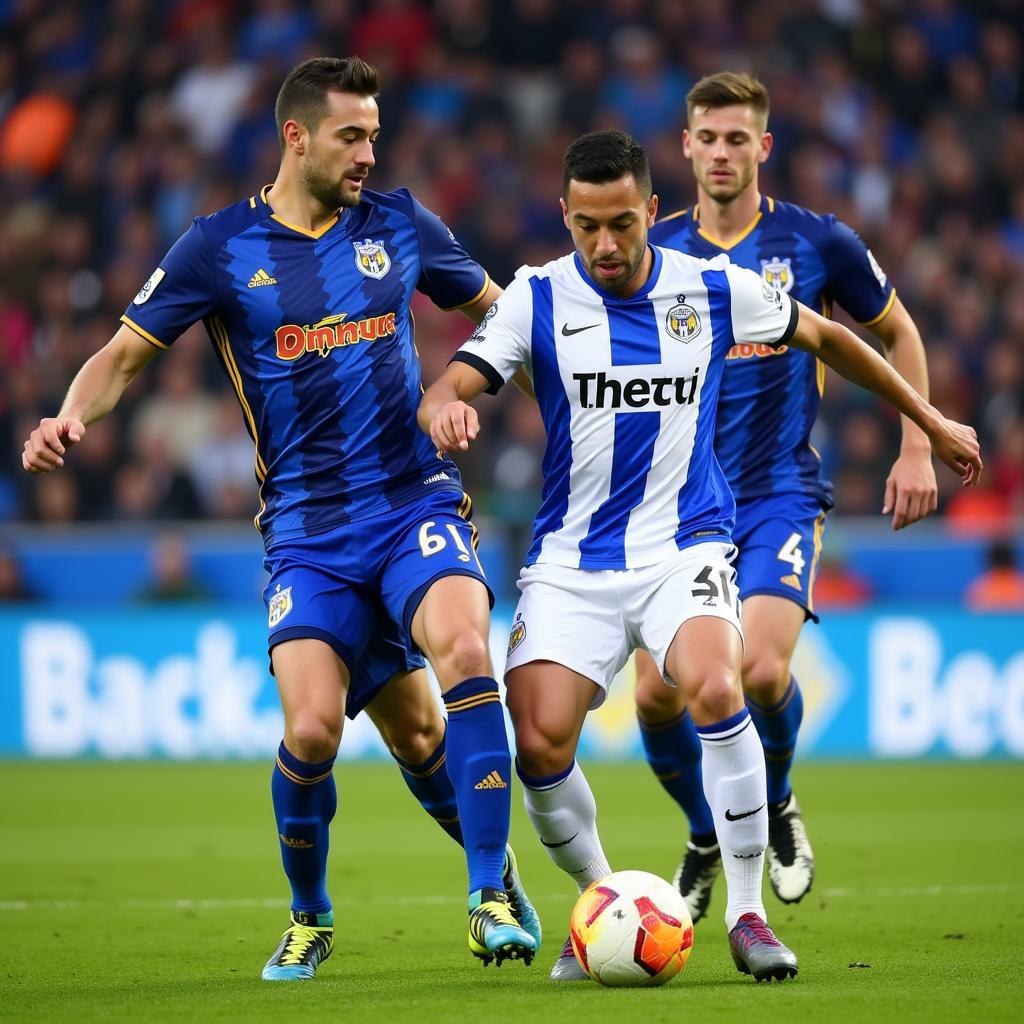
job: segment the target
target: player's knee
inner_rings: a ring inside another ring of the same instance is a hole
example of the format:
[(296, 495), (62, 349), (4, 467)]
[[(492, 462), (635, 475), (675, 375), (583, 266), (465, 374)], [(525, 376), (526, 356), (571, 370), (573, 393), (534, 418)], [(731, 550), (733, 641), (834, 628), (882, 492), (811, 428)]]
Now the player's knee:
[(289, 751), (302, 761), (313, 764), (319, 763), (335, 756), (339, 747), (341, 735), (341, 722), (331, 722), (316, 714), (300, 714), (287, 724), (285, 738), (285, 745)]
[(691, 693), (689, 699), (690, 708), (695, 720), (707, 722), (723, 721), (743, 708), (742, 690), (738, 678), (735, 673), (727, 669), (721, 669), (707, 673)]
[(638, 680), (635, 698), (638, 716), (644, 723), (651, 724), (666, 722), (679, 716), (686, 707), (685, 697), (678, 688), (668, 686), (659, 674), (652, 680)]
[(409, 765), (423, 764), (436, 751), (444, 736), (444, 724), (439, 714), (433, 718), (400, 723), (397, 728), (391, 728), (383, 737), (393, 755)]
[(788, 658), (774, 651), (762, 651), (745, 658), (743, 669), (743, 689), (754, 701), (763, 706), (770, 706), (778, 702), (788, 686), (790, 674)]
[(574, 752), (571, 737), (560, 737), (531, 723), (519, 725), (516, 734), (516, 757), (522, 772), (527, 776), (534, 778), (542, 778), (562, 772), (572, 763)]
[(449, 636), (444, 643), (434, 650), (434, 667), (439, 677), (458, 681), (492, 674), (489, 651), (486, 638), (474, 630), (463, 629)]

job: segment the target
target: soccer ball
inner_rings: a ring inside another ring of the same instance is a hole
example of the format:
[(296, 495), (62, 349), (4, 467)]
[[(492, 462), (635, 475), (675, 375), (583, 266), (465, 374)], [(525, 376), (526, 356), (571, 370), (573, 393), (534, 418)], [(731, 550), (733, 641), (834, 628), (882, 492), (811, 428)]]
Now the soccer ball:
[(613, 873), (590, 885), (580, 897), (572, 912), (570, 924), (571, 941), (576, 957), (591, 978), (608, 987), (661, 985), (675, 976), (688, 960), (693, 942), (693, 925), (685, 900), (673, 886), (653, 874), (634, 870)]

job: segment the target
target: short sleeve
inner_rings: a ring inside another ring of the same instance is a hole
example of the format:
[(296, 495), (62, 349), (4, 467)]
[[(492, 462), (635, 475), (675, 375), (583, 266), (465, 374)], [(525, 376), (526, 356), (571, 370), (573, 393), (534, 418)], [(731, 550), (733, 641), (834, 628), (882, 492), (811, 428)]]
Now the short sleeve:
[(463, 362), (477, 370), (487, 378), (489, 385), (487, 393), (494, 394), (513, 376), (518, 368), (529, 364), (531, 347), (532, 291), (527, 278), (517, 277), (508, 288), (491, 306), (474, 332), (452, 358), (452, 362)]
[(827, 247), (823, 253), (827, 273), (826, 292), (854, 319), (867, 326), (878, 322), (889, 312), (895, 299), (895, 290), (871, 252), (853, 229), (840, 221), (834, 221)]
[(422, 271), (416, 287), (442, 309), (454, 309), (472, 304), (482, 298), (490, 283), (490, 278), (484, 269), (472, 259), (440, 218), (420, 204), (415, 198), (411, 198), (413, 219), (418, 238)]
[(792, 337), (799, 317), (798, 304), (787, 294), (775, 288), (751, 270), (730, 264), (727, 268), (731, 294), (731, 305), (734, 337), (737, 342), (756, 344), (766, 344), (772, 347), (779, 347)]
[(120, 320), (159, 348), (167, 348), (188, 328), (213, 311), (215, 304), (215, 277), (212, 257), (198, 220), (194, 222), (172, 247), (136, 295)]

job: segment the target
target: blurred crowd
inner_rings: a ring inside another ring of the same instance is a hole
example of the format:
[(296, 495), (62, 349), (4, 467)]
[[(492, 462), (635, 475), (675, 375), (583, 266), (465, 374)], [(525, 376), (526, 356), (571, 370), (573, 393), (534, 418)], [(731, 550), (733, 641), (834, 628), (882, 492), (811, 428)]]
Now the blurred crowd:
[[(940, 468), (941, 511), (951, 522), (1005, 530), (1024, 515), (1024, 4), (1011, 0), (956, 5), (949, 0), (702, 0), (434, 0), (318, 0), (196, 0), (0, 1), (0, 358), (0, 519), (50, 522), (249, 517), (256, 509), (252, 445), (203, 329), (194, 328), (135, 381), (114, 415), (92, 426), (63, 471), (31, 479), (19, 468), (22, 443), (41, 415), (54, 415), (74, 371), (113, 334), (120, 313), (189, 221), (253, 193), (274, 178), (279, 156), (272, 101), (287, 70), (310, 55), (358, 53), (381, 70), (383, 126), (371, 188), (407, 187), (444, 218), (472, 255), (503, 285), (521, 264), (546, 262), (571, 248), (557, 206), (562, 152), (576, 134), (599, 127), (625, 127), (648, 147), (663, 213), (692, 204), (695, 188), (679, 147), (688, 87), (701, 75), (722, 69), (753, 70), (770, 87), (775, 151), (761, 172), (763, 192), (845, 219), (863, 235), (921, 329), (929, 356), (932, 400), (945, 414), (977, 426), (987, 467), (983, 489), (961, 493), (954, 475)], [(864, 393), (831, 378), (816, 441), (834, 481), (839, 515), (877, 515), (899, 440), (899, 419)], [(478, 507), (524, 532), (536, 508), (543, 434), (534, 407), (512, 388), (486, 408), (487, 430), (461, 465)], [(417, 341), (427, 381), (434, 378), (469, 331), (468, 321), (416, 304)]]

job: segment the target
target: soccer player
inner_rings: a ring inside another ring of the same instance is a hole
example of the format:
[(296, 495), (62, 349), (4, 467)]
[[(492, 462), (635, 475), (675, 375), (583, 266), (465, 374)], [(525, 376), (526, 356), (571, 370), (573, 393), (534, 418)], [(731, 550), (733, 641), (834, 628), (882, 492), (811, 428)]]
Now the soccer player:
[[(23, 464), (32, 473), (56, 469), (90, 424), (111, 410), (137, 372), (200, 318), (235, 391), (254, 442), (261, 503), (256, 522), (264, 537), (270, 658), (285, 714), (285, 733), (271, 781), (284, 869), (292, 888), (292, 921), (262, 974), (266, 980), (310, 979), (333, 946), (333, 911), (325, 885), (329, 826), (337, 807), (333, 768), (344, 721), (366, 707), (394, 751), (415, 751), (418, 764), (402, 761), (409, 787), (464, 845), (469, 875), (469, 946), (482, 960), (531, 959), (539, 942), (539, 923), (522, 890), (508, 843), (511, 762), (498, 689), (488, 651), (489, 590), (475, 552), (476, 533), (456, 466), (437, 452), (417, 428), (416, 413), (421, 391), (410, 306), (414, 288), (478, 323), (499, 291), (440, 221), (404, 190), (381, 194), (365, 188), (379, 126), (376, 69), (354, 57), (311, 59), (289, 73), (275, 102), (282, 154), (278, 178), (257, 194), (208, 217), (196, 218), (136, 295), (112, 340), (82, 366), (56, 418), (44, 419), (25, 444)], [(436, 671), (448, 712), (447, 735), (426, 682), (422, 650)], [(437, 748), (424, 759), (424, 736)]]
[[(576, 252), (541, 267), (525, 267), (420, 403), (419, 422), (443, 452), (464, 451), (480, 431), (478, 415), (468, 403), (484, 391), (494, 392), (522, 366), (530, 373), (547, 433), (542, 500), (524, 570), (506, 666), (507, 700), (516, 733), (517, 766), (530, 818), (549, 855), (583, 888), (610, 872), (597, 832), (594, 797), (574, 757), (585, 715), (604, 700), (607, 687), (635, 647), (644, 647), (685, 699), (700, 736), (704, 761), (703, 781), (723, 855), (729, 899), (725, 917), (733, 959), (741, 972), (782, 980), (797, 973), (797, 957), (769, 929), (761, 896), (762, 861), (768, 835), (765, 758), (741, 690), (742, 633), (732, 556), (733, 498), (712, 449), (716, 407), (727, 355), (739, 337), (774, 350), (785, 344), (822, 359), (852, 380), (886, 398), (923, 428), (940, 457), (972, 484), (982, 469), (975, 432), (943, 418), (864, 342), (725, 257), (705, 260), (647, 244), (657, 211), (645, 152), (623, 132), (602, 131), (575, 140), (565, 155), (561, 206)], [(567, 944), (551, 975), (558, 980), (584, 976)]]
[[(742, 594), (745, 642), (742, 673), (746, 704), (766, 751), (769, 818), (768, 876), (776, 896), (785, 903), (798, 902), (812, 886), (815, 860), (789, 776), (803, 710), (801, 691), (789, 667), (804, 620), (817, 617), (813, 604), (814, 574), (832, 493), (810, 439), (825, 380), (821, 359), (792, 345), (772, 349), (739, 335), (726, 358), (715, 436), (715, 453), (737, 502), (735, 538), (739, 553), (736, 565)], [(854, 231), (838, 220), (760, 195), (757, 168), (771, 153), (772, 137), (767, 131), (769, 96), (763, 85), (749, 75), (726, 72), (699, 80), (687, 96), (688, 122), (682, 144), (697, 181), (698, 204), (659, 222), (651, 231), (651, 242), (709, 259), (724, 252), (732, 262), (760, 274), (765, 282), (827, 317), (836, 302), (879, 337), (893, 366), (920, 395), (928, 397), (926, 357), (919, 333), (883, 271)], [(689, 818), (690, 838), (675, 878), (696, 922), (705, 914), (722, 861), (714, 823), (700, 780), (701, 744), (681, 693), (663, 686), (655, 663), (641, 653), (637, 658), (637, 708), (645, 754), (655, 774)], [(902, 417), (902, 449), (886, 483), (883, 512), (891, 512), (897, 530), (936, 509), (937, 491), (928, 438), (910, 418)]]

